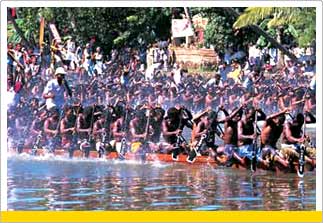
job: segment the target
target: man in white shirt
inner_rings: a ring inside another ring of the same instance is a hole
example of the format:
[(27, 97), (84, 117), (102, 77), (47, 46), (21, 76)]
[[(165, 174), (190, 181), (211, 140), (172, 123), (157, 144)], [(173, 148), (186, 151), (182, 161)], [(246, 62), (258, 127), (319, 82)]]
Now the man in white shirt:
[(50, 80), (45, 87), (43, 94), (44, 99), (46, 99), (46, 107), (49, 111), (50, 110), (54, 108), (61, 110), (64, 105), (65, 101), (65, 97), (64, 92), (69, 90), (66, 87), (67, 83), (64, 83), (64, 77), (66, 73), (66, 72), (63, 67), (58, 67), (55, 72), (55, 79)]
[(176, 63), (174, 66), (174, 77), (173, 77), (175, 82), (178, 87), (179, 83), (180, 85), (181, 83), (182, 76), (181, 67), (179, 67)]

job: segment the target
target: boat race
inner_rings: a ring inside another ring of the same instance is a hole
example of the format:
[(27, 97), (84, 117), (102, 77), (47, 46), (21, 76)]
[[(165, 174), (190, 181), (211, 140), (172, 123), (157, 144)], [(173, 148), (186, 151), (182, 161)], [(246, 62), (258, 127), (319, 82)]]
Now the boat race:
[(7, 7), (7, 56), (6, 83), (0, 87), (7, 88), (0, 98), (6, 101), (6, 130), (7, 178), (7, 210), (41, 211), (60, 210), (68, 211), (99, 210), (156, 211), (160, 210), (191, 211), (256, 210), (273, 211), (316, 210), (316, 138), (316, 7), (145, 7), (78, 7)]

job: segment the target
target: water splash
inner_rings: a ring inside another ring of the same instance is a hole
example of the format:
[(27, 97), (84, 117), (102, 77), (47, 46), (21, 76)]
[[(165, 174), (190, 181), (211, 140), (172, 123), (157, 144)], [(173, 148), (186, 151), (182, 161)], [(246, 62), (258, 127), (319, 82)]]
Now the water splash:
[(64, 156), (55, 156), (54, 154), (48, 153), (44, 153), (44, 155), (40, 156), (34, 156), (27, 153), (15, 154), (17, 153), (10, 152), (8, 154), (8, 160), (38, 161), (39, 162), (53, 162), (82, 163), (86, 163), (116, 165), (123, 165), (140, 166), (144, 166), (146, 165), (151, 166), (155, 168), (164, 168), (169, 166), (171, 164), (166, 164), (162, 163), (158, 160), (149, 162), (143, 162), (139, 160), (123, 160), (113, 159), (97, 158), (93, 158), (77, 157), (69, 158), (68, 155)]

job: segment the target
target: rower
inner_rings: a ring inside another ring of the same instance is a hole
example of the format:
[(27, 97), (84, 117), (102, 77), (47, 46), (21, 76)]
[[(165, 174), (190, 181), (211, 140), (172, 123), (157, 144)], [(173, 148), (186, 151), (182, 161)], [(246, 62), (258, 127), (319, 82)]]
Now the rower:
[(57, 109), (53, 109), (48, 113), (50, 113), (49, 117), (45, 120), (44, 125), (44, 133), (45, 133), (48, 146), (47, 148), (49, 152), (54, 152), (56, 148), (60, 146), (59, 124), (60, 120), (60, 115), (58, 110)]
[(217, 103), (219, 99), (220, 98), (216, 96), (216, 92), (213, 87), (208, 87), (206, 96), (205, 97), (205, 108), (212, 108), (216, 106), (216, 101)]
[(160, 148), (160, 138), (162, 131), (162, 124), (165, 112), (165, 110), (159, 107), (155, 107), (157, 108), (152, 109), (150, 114), (151, 118), (150, 122), (151, 124), (152, 129), (152, 133), (153, 134), (149, 135), (149, 141), (151, 142), (150, 146), (154, 148), (151, 149), (154, 151), (158, 151)]
[(204, 101), (205, 97), (204, 92), (200, 91), (201, 90), (196, 90), (195, 93), (193, 100), (193, 111), (201, 111), (204, 107)]
[[(149, 133), (152, 129), (149, 123), (149, 117), (150, 116), (146, 117), (145, 110), (137, 110), (135, 115), (133, 119), (131, 120), (129, 125), (131, 138), (131, 152), (137, 154), (142, 154), (150, 151), (150, 147), (147, 141), (147, 138)], [(148, 129), (146, 128), (147, 126), (148, 124)]]
[(76, 116), (73, 113), (73, 108), (71, 107), (65, 107), (64, 112), (65, 114), (61, 121), (60, 126), (60, 130), (62, 138), (62, 148), (65, 150), (69, 150), (70, 148), (71, 147), (76, 145), (72, 145), (73, 138), (73, 134), (76, 130), (75, 125), (76, 120)]
[(193, 89), (187, 88), (186, 88), (184, 93), (183, 94), (181, 98), (182, 99), (182, 103), (188, 108), (191, 108), (194, 96), (192, 93)]
[(261, 109), (256, 109), (252, 107), (247, 109), (246, 108), (245, 115), (238, 123), (238, 153), (241, 158), (242, 156), (242, 161), (243, 161), (242, 165), (246, 167), (246, 163), (245, 162), (247, 158), (249, 162), (252, 160), (252, 154), (253, 150), (254, 142), (257, 136), (256, 134), (254, 125), (256, 112), (257, 111), (257, 116), (259, 112), (262, 115), (259, 117), (257, 117), (257, 120), (264, 120), (266, 116), (262, 111)]
[(93, 129), (93, 133), (96, 143), (96, 149), (98, 152), (100, 157), (105, 153), (107, 148), (106, 147), (110, 144), (106, 142), (108, 142), (110, 138), (109, 136), (110, 134), (110, 123), (111, 119), (108, 119), (106, 112), (101, 112), (99, 115), (98, 119), (94, 124)]
[(37, 141), (37, 137), (40, 137), (39, 140), (37, 147), (40, 147), (41, 145), (40, 141), (42, 137), (43, 133), (43, 129), (45, 120), (46, 120), (47, 116), (48, 115), (46, 110), (43, 110), (32, 122), (31, 126), (30, 143), (33, 144)]
[(179, 110), (174, 107), (171, 107), (167, 112), (167, 117), (163, 120), (162, 125), (162, 134), (165, 141), (163, 144), (161, 152), (164, 153), (172, 153), (176, 149), (180, 150), (173, 156), (174, 161), (175, 159), (176, 161), (178, 154), (182, 152), (186, 146), (185, 147), (185, 143), (182, 139), (181, 141), (182, 135), (181, 137), (182, 129), (182, 123), (179, 122), (183, 119), (181, 117), (180, 110)]
[(106, 118), (105, 114), (101, 112), (102, 113), (98, 114), (98, 120), (94, 123), (93, 128), (93, 135), (96, 141), (100, 140), (102, 135), (102, 134), (107, 133), (107, 130), (109, 130), (105, 128)]
[(227, 166), (231, 166), (233, 161), (235, 160), (241, 163), (243, 162), (241, 158), (238, 154), (237, 152), (238, 138), (238, 130), (237, 126), (239, 121), (240, 121), (242, 116), (243, 110), (242, 110), (245, 105), (246, 104), (242, 104), (239, 108), (235, 109), (229, 116), (229, 113), (221, 106), (218, 108), (221, 110), (225, 113), (226, 117), (218, 121), (221, 123), (224, 122), (224, 133), (223, 135), (224, 145), (218, 148), (217, 149), (217, 154), (221, 155), (225, 155), (221, 157), (217, 156), (216, 160), (222, 164)]
[[(302, 113), (298, 113), (295, 118), (291, 121), (287, 122), (284, 126), (282, 142), (282, 151), (281, 149), (282, 154), (286, 156), (289, 161), (292, 161), (300, 159), (299, 158), (301, 143), (302, 145), (307, 139), (308, 141), (308, 136), (304, 134), (303, 133), (304, 116)], [(308, 163), (314, 167), (315, 165), (315, 159), (310, 158), (307, 154), (312, 154), (312, 156), (315, 156), (315, 150), (309, 148), (305, 148), (305, 158), (305, 162)]]
[(84, 152), (86, 157), (89, 155), (89, 152), (92, 147), (94, 147), (93, 145), (92, 128), (94, 117), (94, 106), (92, 106), (84, 109), (82, 113), (80, 113), (77, 119), (76, 130), (78, 133), (79, 138), (78, 139), (78, 144), (80, 144), (80, 149)]
[(262, 158), (265, 162), (269, 162), (269, 166), (265, 163), (267, 167), (272, 168), (275, 166), (273, 165), (277, 163), (288, 169), (289, 165), (289, 164), (287, 160), (286, 161), (280, 152), (279, 154), (276, 144), (282, 133), (285, 120), (285, 114), (289, 112), (289, 108), (285, 108), (284, 110), (271, 115), (267, 117), (264, 125), (262, 129), (260, 138), (261, 142)]
[(129, 124), (130, 114), (131, 113), (130, 108), (120, 106), (116, 106), (114, 110), (115, 121), (112, 124), (112, 133), (113, 139), (110, 143), (113, 148), (114, 146), (119, 155), (121, 159), (123, 159), (128, 150), (128, 144), (127, 139), (129, 138), (127, 133)]
[(194, 125), (192, 132), (191, 143), (192, 146), (191, 151), (188, 156), (187, 161), (191, 163), (194, 162), (196, 156), (202, 155), (206, 155), (211, 154), (209, 155), (215, 156), (214, 154), (218, 146), (216, 145), (215, 144), (215, 134), (217, 134), (220, 138), (222, 134), (218, 129), (217, 114), (217, 113), (213, 111), (209, 111), (209, 112), (204, 114), (201, 118), (198, 124)]

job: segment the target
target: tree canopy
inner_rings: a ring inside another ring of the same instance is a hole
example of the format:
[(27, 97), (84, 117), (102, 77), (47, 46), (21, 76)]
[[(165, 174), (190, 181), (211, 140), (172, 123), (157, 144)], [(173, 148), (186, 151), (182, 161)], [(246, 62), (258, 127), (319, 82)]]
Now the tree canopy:
[[(56, 26), (61, 36), (70, 35), (74, 37), (77, 42), (84, 43), (88, 41), (90, 37), (95, 36), (98, 44), (104, 49), (108, 50), (114, 47), (120, 47), (126, 45), (145, 45), (160, 39), (166, 39), (170, 38), (171, 20), (171, 8), (80, 8), (29, 8), (25, 7), (17, 9), (18, 18), (15, 20), (23, 32), (31, 33), (33, 35), (25, 35), (28, 41), (35, 43), (39, 37), (39, 21), (41, 16), (45, 18), (46, 23), (54, 23)], [(11, 34), (11, 40), (18, 37), (13, 37), (12, 30), (13, 27), (8, 26), (8, 30)], [(49, 31), (45, 30), (45, 39), (49, 39)]]
[[(209, 22), (206, 28), (205, 33), (205, 40), (207, 44), (212, 44), (217, 52), (224, 52), (227, 47), (233, 47), (237, 50), (242, 49), (246, 49), (247, 45), (252, 42), (256, 42), (257, 38), (258, 38), (248, 27), (239, 29), (234, 29), (233, 25), (235, 21), (235, 17), (230, 15), (221, 8), (198, 8), (194, 11), (200, 13), (209, 19)], [(243, 8), (239, 8), (236, 10), (243, 10)]]
[[(170, 39), (171, 35), (171, 19), (177, 17), (177, 18), (184, 14), (184, 8), (163, 8), (159, 7), (149, 8), (86, 8), (82, 7), (70, 8), (66, 7), (48, 8), (23, 7), (17, 9), (17, 18), (8, 18), (11, 23), (8, 23), (8, 41), (17, 42), (23, 41), (35, 46), (38, 41), (39, 35), (39, 22), (41, 17), (45, 18), (46, 23), (54, 23), (62, 37), (69, 35), (75, 38), (76, 42), (83, 44), (87, 42), (91, 36), (96, 36), (96, 44), (100, 45), (106, 52), (113, 48), (128, 46), (145, 46), (156, 41)], [(263, 46), (267, 46), (266, 38), (256, 33), (251, 31), (250, 25), (257, 25), (266, 31), (271, 37), (275, 38), (277, 27), (284, 27), (283, 35), (301, 47), (311, 45), (315, 40), (315, 19), (316, 13), (315, 8), (267, 7), (233, 8), (235, 11), (241, 14), (238, 19), (223, 8), (208, 7), (206, 8), (198, 7), (196, 8), (190, 8), (190, 15), (200, 14), (209, 19), (204, 35), (206, 46), (213, 45), (217, 52), (223, 52), (229, 46), (233, 46), (237, 49), (246, 49), (249, 43), (257, 43)], [(45, 28), (45, 40), (49, 41), (49, 30)], [(18, 33), (17, 28), (20, 29)]]
[(316, 9), (312, 7), (249, 7), (241, 14), (233, 26), (236, 28), (240, 28), (250, 26), (248, 25), (263, 24), (265, 21), (268, 30), (275, 28), (284, 28), (286, 34), (291, 35), (296, 41), (298, 46), (305, 47), (311, 45), (315, 41), (316, 31)]

